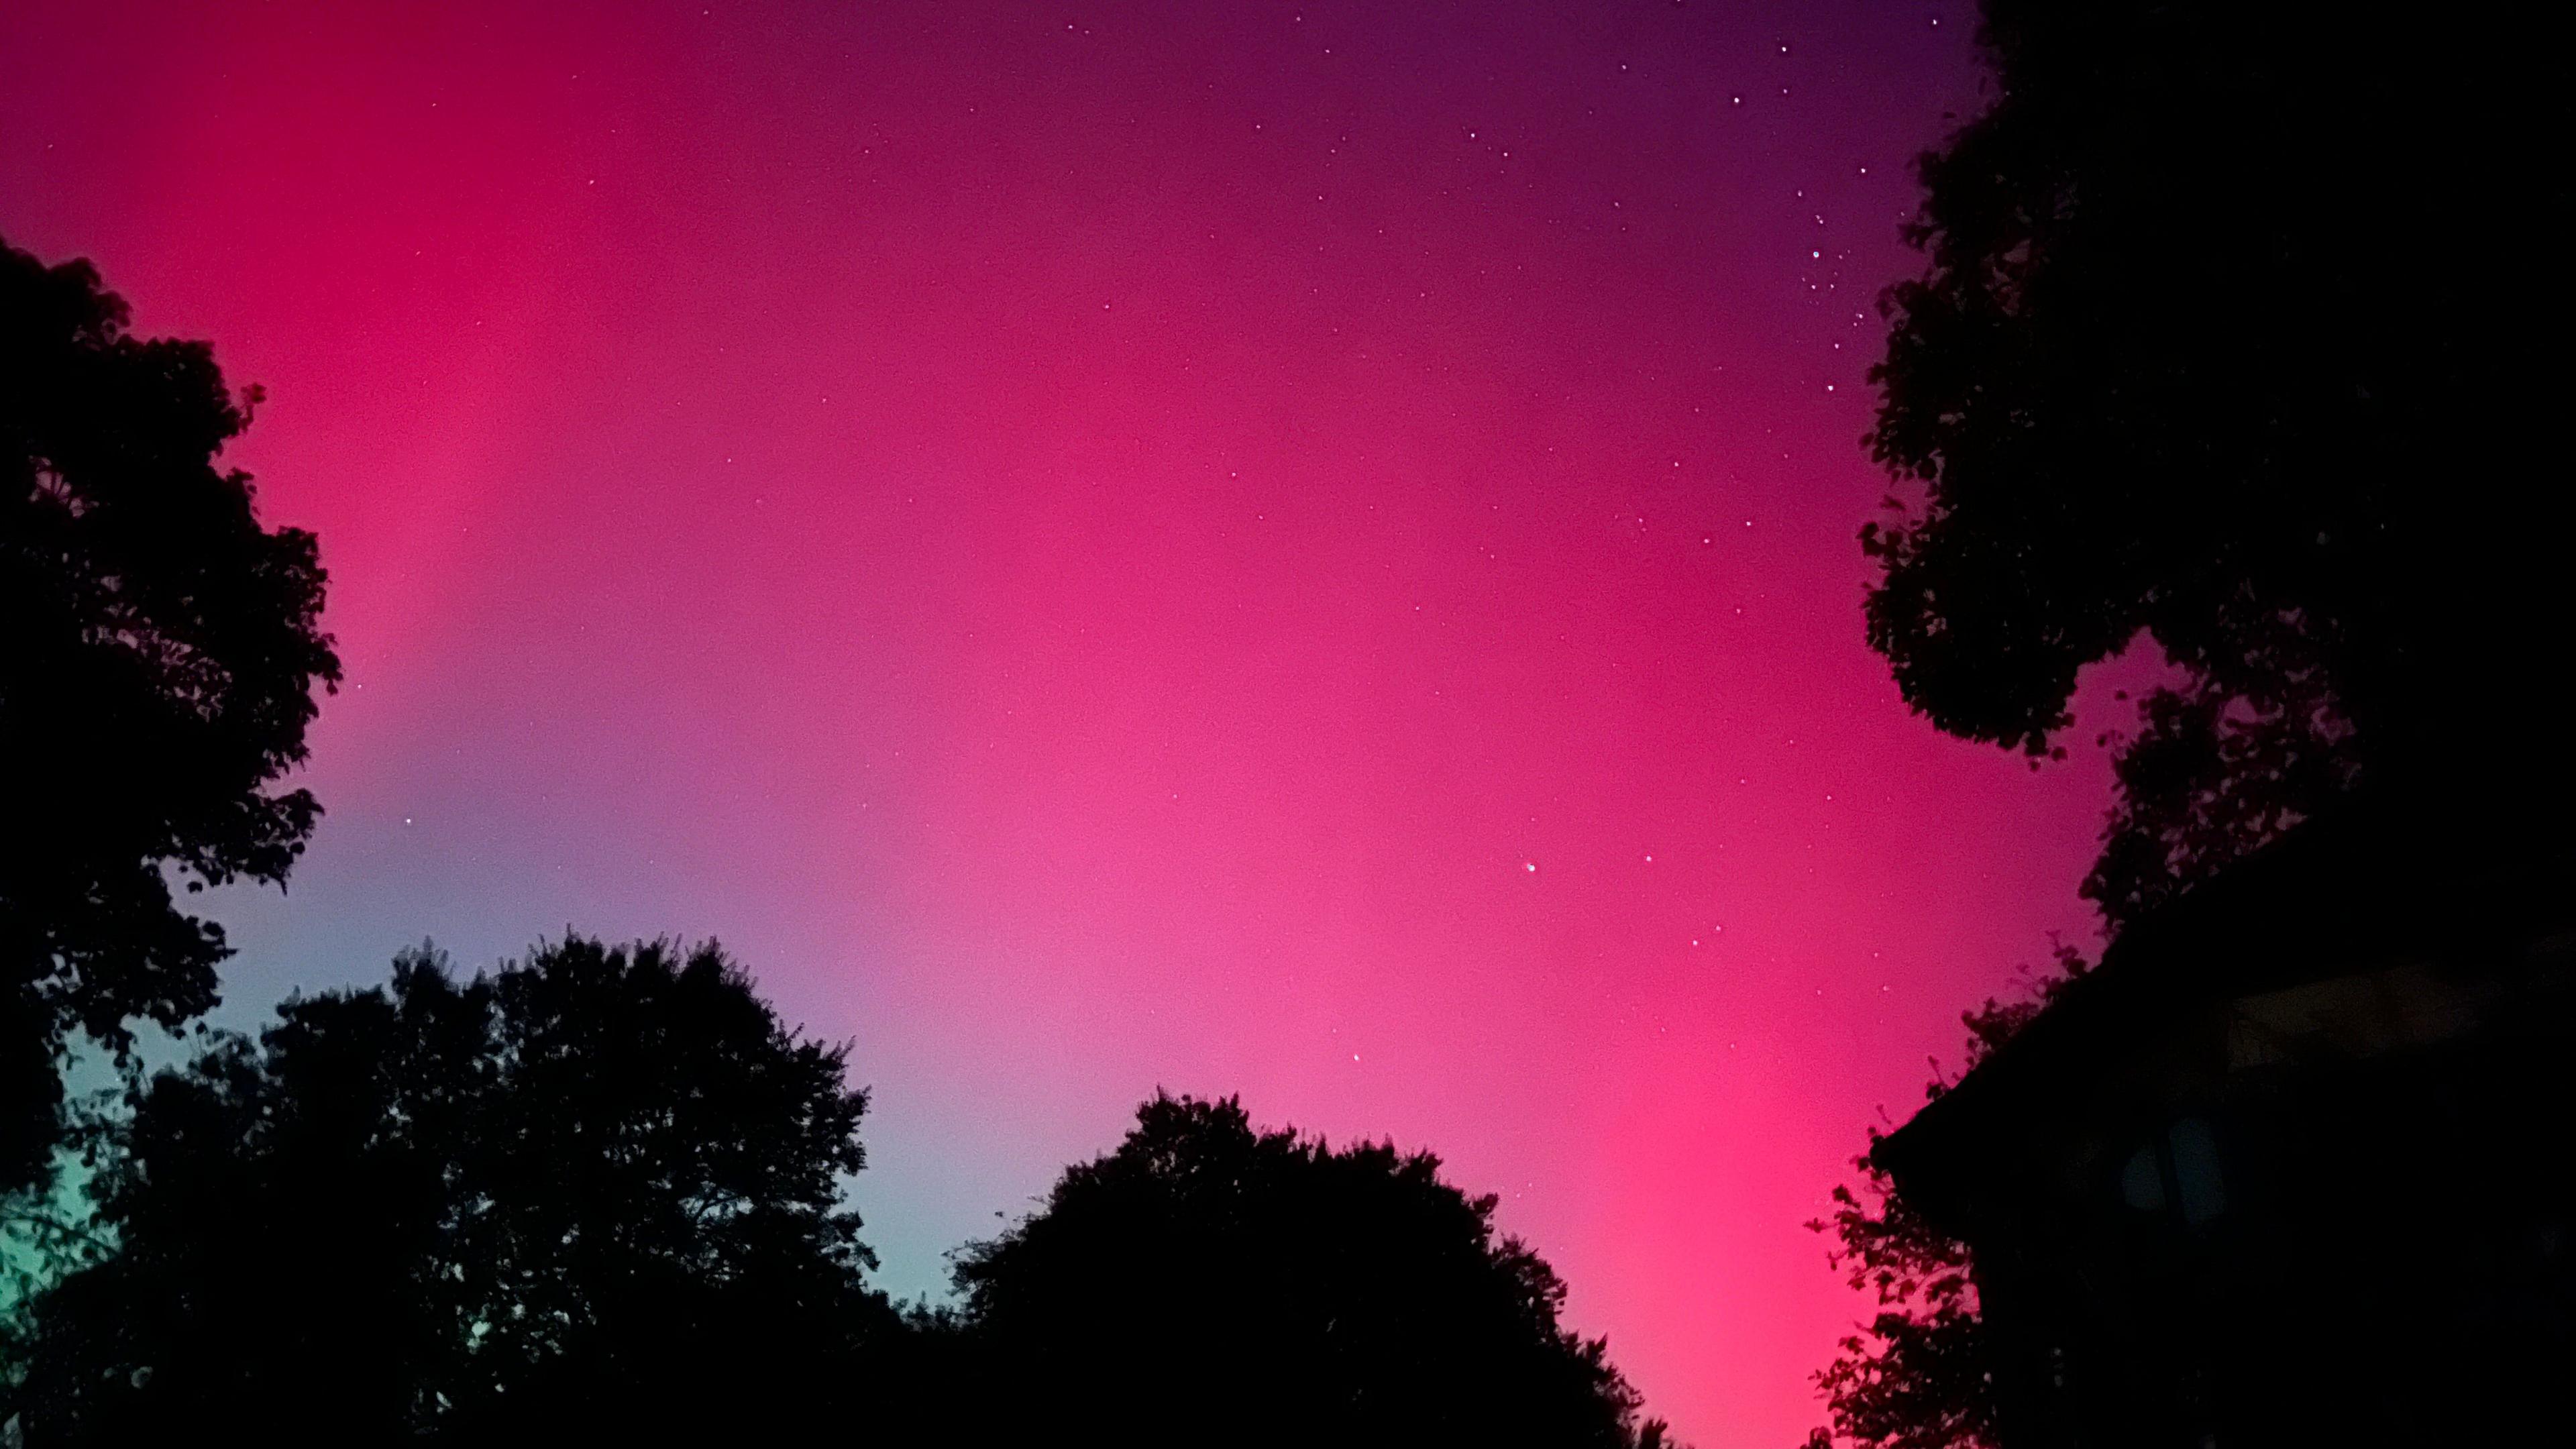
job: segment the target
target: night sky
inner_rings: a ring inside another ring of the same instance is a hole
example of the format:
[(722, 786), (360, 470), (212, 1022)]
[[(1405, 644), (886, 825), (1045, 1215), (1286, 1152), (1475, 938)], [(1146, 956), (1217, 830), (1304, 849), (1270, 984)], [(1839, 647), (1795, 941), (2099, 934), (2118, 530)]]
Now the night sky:
[(896, 1292), (937, 1289), (946, 1248), (1024, 1210), (1062, 1163), (1105, 1149), (1151, 1089), (1242, 1094), (1258, 1120), (1431, 1147), (1572, 1281), (1571, 1315), (1701, 1449), (1787, 1445), (1818, 1417), (1806, 1379), (1860, 1310), (1804, 1230), (1881, 1107), (1902, 1116), (1966, 1007), (2091, 920), (2074, 896), (2108, 793), (2098, 758), (2033, 771), (1909, 716), (1861, 634), (1858, 529), (1887, 485), (1864, 455), (1878, 288), (1909, 269), (1910, 160), (1978, 102), (1965, 3), (1182, 4), (113, 5), (84, 0), (0, 8), (0, 234), (50, 260), (91, 256), (148, 333), (211, 337), (231, 379), (269, 391), (236, 461), (258, 473), (267, 518), (319, 531), (349, 683), (321, 716), (308, 780), (330, 811), (287, 896), (229, 894), (228, 1024), (253, 1024), (286, 991), (381, 979), (392, 952), (427, 935), (473, 966), (562, 931), (721, 937), (809, 1032), (845, 1039), (875, 1098), (859, 1200)]

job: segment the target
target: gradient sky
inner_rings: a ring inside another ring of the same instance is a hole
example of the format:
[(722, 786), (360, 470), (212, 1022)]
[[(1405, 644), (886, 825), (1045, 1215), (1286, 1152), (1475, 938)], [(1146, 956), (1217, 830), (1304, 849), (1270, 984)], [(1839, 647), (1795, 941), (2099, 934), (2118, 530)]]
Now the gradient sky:
[(1876, 289), (1908, 268), (1909, 159), (1976, 103), (1965, 3), (1161, 4), (18, 4), (0, 8), (0, 235), (47, 258), (93, 257), (149, 332), (212, 337), (230, 377), (270, 393), (236, 459), (259, 474), (267, 516), (320, 532), (349, 683), (320, 721), (309, 779), (330, 811), (290, 892), (224, 900), (239, 945), (222, 1020), (250, 1024), (289, 989), (379, 980), (394, 949), (430, 935), (470, 966), (563, 930), (722, 937), (794, 1020), (841, 1039), (876, 1094), (860, 1200), (895, 1291), (934, 1289), (945, 1248), (1023, 1210), (1062, 1163), (1106, 1148), (1152, 1088), (1242, 1094), (1258, 1119), (1432, 1147), (1572, 1281), (1571, 1314), (1702, 1449), (1788, 1445), (1817, 1417), (1806, 1379), (1859, 1309), (1803, 1230), (1881, 1105), (1902, 1114), (1968, 1005), (2090, 920), (2074, 897), (2107, 793), (2098, 758), (2034, 772), (1910, 718), (1861, 636), (1859, 527), (1885, 486), (1863, 454)]

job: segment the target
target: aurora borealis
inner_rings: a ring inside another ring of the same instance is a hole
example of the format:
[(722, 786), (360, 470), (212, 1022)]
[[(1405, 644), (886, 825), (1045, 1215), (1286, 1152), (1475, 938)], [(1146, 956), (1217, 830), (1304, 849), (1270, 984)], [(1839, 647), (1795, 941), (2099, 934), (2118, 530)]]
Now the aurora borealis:
[(2089, 921), (2072, 890), (2091, 856), (2107, 772), (2090, 756), (2037, 772), (1912, 719), (1861, 636), (1859, 528), (1886, 486), (1863, 452), (1878, 288), (1908, 270), (1909, 160), (1977, 102), (1968, 9), (1949, 4), (707, 4), (18, 5), (0, 14), (0, 233), (50, 259), (91, 256), (148, 332), (211, 337), (231, 379), (267, 391), (245, 447), (268, 518), (319, 532), (350, 686), (325, 706), (307, 779), (330, 811), (288, 894), (230, 894), (226, 1022), (252, 1023), (287, 991), (368, 979), (425, 935), (470, 967), (563, 931), (720, 937), (811, 1032), (846, 1039), (875, 1101), (858, 1198), (893, 1291), (936, 1289), (943, 1250), (1022, 1208), (1062, 1162), (1106, 1149), (1151, 1089), (1241, 1094), (1257, 1120), (1433, 1147), (1572, 1283), (1571, 1316), (1702, 1449), (1792, 1443), (1815, 1416), (1805, 1378), (1858, 1310), (1803, 1229), (1881, 1107), (1902, 1115), (1966, 1007)]

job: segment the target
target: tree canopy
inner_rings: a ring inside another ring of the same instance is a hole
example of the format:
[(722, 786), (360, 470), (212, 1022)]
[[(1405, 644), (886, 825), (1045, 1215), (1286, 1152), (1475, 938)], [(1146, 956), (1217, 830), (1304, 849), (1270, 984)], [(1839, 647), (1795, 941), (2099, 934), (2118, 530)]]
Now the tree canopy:
[(2146, 639), (2176, 668), (2116, 757), (2120, 793), (2088, 891), (2115, 927), (2377, 777), (2465, 802), (2565, 788), (2567, 767), (2525, 735), (2556, 680), (2560, 543), (2545, 524), (2561, 463), (2553, 420), (2567, 393), (2568, 292), (2540, 276), (2505, 285), (2483, 262), (2529, 267), (2562, 247), (2573, 208), (2567, 170), (2554, 159), (2576, 92), (2567, 54), (2483, 7), (2433, 25), (2315, 24), (2311, 7), (2271, 4), (1987, 0), (1982, 37), (1993, 66), (1993, 104), (1920, 164), (1924, 204), (1909, 236), (1929, 260), (1924, 275), (1891, 289), (1874, 452), (1900, 480), (1890, 517), (1862, 534), (1881, 571), (1866, 618), (1908, 701), (1946, 731), (2042, 755), (2059, 751), (2080, 670)]
[(181, 1442), (226, 1426), (256, 1425), (267, 1442), (367, 1443), (439, 1435), (476, 1443), (577, 1431), (579, 1437), (724, 1438), (832, 1416), (851, 1389), (851, 1356), (898, 1323), (860, 1276), (872, 1262), (841, 1188), (865, 1160), (857, 1133), (867, 1098), (844, 1084), (844, 1050), (796, 1038), (712, 943), (684, 953), (661, 941), (617, 948), (574, 936), (493, 973), (461, 981), (425, 949), (398, 960), (390, 986), (289, 1001), (259, 1040), (225, 1036), (187, 1065), (138, 1084), (99, 1148), (98, 1219), (116, 1250), (58, 1284), (34, 1306), (31, 1360), (17, 1398), (32, 1443)]
[(1637, 1398), (1610, 1364), (1602, 1340), (1582, 1340), (1560, 1324), (1564, 1285), (1529, 1248), (1494, 1231), (1494, 1197), (1470, 1198), (1440, 1180), (1436, 1158), (1363, 1142), (1337, 1150), (1289, 1131), (1255, 1131), (1239, 1103), (1155, 1096), (1115, 1152), (1067, 1170), (1034, 1216), (957, 1257), (963, 1328), (999, 1441), (1276, 1444), (1625, 1446), (1663, 1442), (1660, 1424), (1637, 1422)]
[(463, 981), (426, 949), (399, 958), (390, 986), (289, 1001), (258, 1040), (221, 1034), (191, 1062), (130, 1086), (125, 1110), (95, 1125), (97, 1251), (34, 1302), (17, 1383), (0, 1387), (29, 1444), (155, 1443), (249, 1425), (268, 1443), (723, 1441), (867, 1430), (902, 1441), (1560, 1446), (1648, 1449), (1668, 1442), (1594, 1340), (1562, 1327), (1563, 1284), (1532, 1251), (1493, 1229), (1494, 1199), (1463, 1196), (1425, 1155), (1254, 1130), (1239, 1103), (1156, 1096), (1116, 1152), (1067, 1170), (1038, 1213), (955, 1256), (958, 1307), (899, 1311), (863, 1280), (873, 1262), (842, 1199), (867, 1098), (844, 1085), (844, 1053), (789, 1033), (716, 947), (611, 946), (577, 937)]
[(176, 1026), (212, 1005), (224, 933), (173, 903), (172, 877), (195, 889), (240, 878), (282, 883), (320, 814), (310, 792), (275, 787), (305, 756), (315, 685), (334, 686), (341, 667), (319, 625), (325, 581), (311, 533), (259, 523), (250, 476), (216, 457), (248, 424), (257, 392), (231, 393), (204, 342), (138, 339), (127, 332), (128, 309), (85, 260), (49, 267), (0, 241), (0, 752), (9, 775), (10, 827), (0, 839), (0, 1191), (38, 1185), (57, 1139), (58, 1058), (77, 1030), (121, 1050), (135, 1018)]

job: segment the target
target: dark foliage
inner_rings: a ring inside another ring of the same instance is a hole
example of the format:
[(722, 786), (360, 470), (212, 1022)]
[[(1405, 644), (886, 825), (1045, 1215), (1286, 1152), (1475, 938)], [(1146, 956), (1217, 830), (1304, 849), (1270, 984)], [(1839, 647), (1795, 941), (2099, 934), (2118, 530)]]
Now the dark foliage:
[[(1812, 1432), (1806, 1449), (1848, 1444), (1858, 1449), (1994, 1449), (1998, 1442), (1992, 1368), (1968, 1247), (1936, 1229), (1906, 1203), (1891, 1179), (1866, 1152), (1854, 1160), (1860, 1186), (1837, 1185), (1831, 1214), (1806, 1225), (1834, 1240), (1827, 1257), (1854, 1290), (1871, 1294), (1876, 1312), (1840, 1343), (1836, 1358), (1815, 1376), (1830, 1425)], [(2067, 982), (2083, 974), (2089, 965), (2072, 947), (2058, 947), (2054, 973), (2031, 976), (2028, 990), (2014, 997), (1989, 999), (1960, 1018), (1968, 1033), (1963, 1070), (1971, 1069), (2031, 1021)], [(1938, 1097), (1952, 1081), (1935, 1062), (1926, 1098)], [(1871, 1129), (1872, 1150), (1884, 1134)]]
[(19, 1397), (30, 1444), (192, 1442), (221, 1427), (255, 1426), (262, 1442), (367, 1444), (413, 1438), (721, 1442), (839, 1413), (855, 1355), (898, 1324), (859, 1276), (871, 1261), (839, 1189), (864, 1160), (856, 1134), (866, 1097), (844, 1087), (842, 1051), (795, 1039), (712, 944), (682, 955), (664, 943), (612, 948), (576, 936), (491, 975), (460, 982), (426, 951), (401, 958), (390, 987), (290, 1001), (258, 1042), (225, 1037), (187, 1066), (142, 1083), (102, 1147), (98, 1218), (119, 1251), (64, 1280), (35, 1305), (33, 1357)]
[(249, 476), (214, 459), (246, 427), (255, 392), (235, 400), (204, 343), (130, 337), (125, 307), (85, 261), (50, 267), (0, 242), (0, 753), (8, 768), (9, 828), (0, 834), (0, 1191), (39, 1186), (58, 1133), (58, 1058), (75, 1030), (122, 1050), (134, 1018), (174, 1027), (213, 1004), (223, 933), (175, 907), (165, 868), (194, 889), (239, 878), (281, 883), (319, 815), (310, 794), (273, 788), (303, 757), (315, 686), (336, 683), (340, 666), (318, 624), (325, 580), (310, 533), (259, 525)]
[(1491, 1226), (1494, 1198), (1470, 1199), (1439, 1180), (1435, 1158), (1363, 1143), (1337, 1151), (1289, 1132), (1256, 1132), (1238, 1104), (1156, 1096), (1118, 1151), (1065, 1172), (1040, 1211), (1003, 1236), (960, 1253), (955, 1274), (965, 1300), (960, 1333), (973, 1351), (996, 1441), (1128, 1444), (1618, 1446), (1663, 1443), (1660, 1424), (1636, 1422), (1636, 1398), (1607, 1361), (1604, 1343), (1579, 1339), (1558, 1324), (1565, 1289), (1544, 1261)]
[(1862, 1174), (1861, 1187), (1836, 1186), (1832, 1214), (1807, 1226), (1835, 1238), (1829, 1257), (1854, 1289), (1873, 1294), (1877, 1312), (1841, 1343), (1836, 1358), (1815, 1376), (1832, 1427), (1814, 1430), (1809, 1449), (1847, 1443), (1874, 1449), (1991, 1449), (1996, 1443), (1994, 1394), (1966, 1246), (1939, 1233), (1905, 1205), (1890, 1180), (1863, 1156), (1855, 1164)]
[(2569, 292), (2542, 280), (2506, 286), (2486, 263), (2526, 268), (2561, 250), (2571, 222), (2570, 172), (2557, 160), (2576, 97), (2568, 51), (2505, 7), (2475, 6), (2431, 24), (2381, 24), (2279, 3), (1987, 0), (1983, 36), (1996, 73), (1993, 105), (1920, 164), (1926, 199), (1911, 238), (1930, 259), (1923, 278), (1892, 289), (1874, 452), (1902, 481), (1892, 519), (1862, 533), (1883, 574), (1868, 602), (1868, 628), (1910, 703), (1947, 731), (2043, 756), (2058, 751), (2079, 670), (2145, 637), (2180, 671), (2117, 754), (2119, 794), (2087, 892), (2116, 928), (2371, 780), (2448, 801), (2482, 828), (2567, 798), (2561, 754), (2523, 739), (2565, 659), (2554, 497), (2564, 470), (2554, 424), (2568, 391)]

